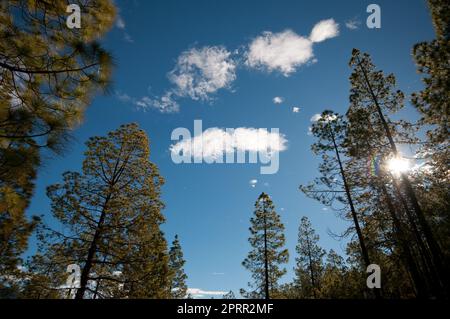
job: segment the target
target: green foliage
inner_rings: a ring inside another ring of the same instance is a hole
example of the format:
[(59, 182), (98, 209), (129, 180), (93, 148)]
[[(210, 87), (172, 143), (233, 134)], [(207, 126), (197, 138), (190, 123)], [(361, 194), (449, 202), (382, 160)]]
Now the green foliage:
[(69, 264), (77, 264), (81, 266), (80, 287), (77, 291), (76, 298), (104, 298), (115, 297), (144, 298), (161, 298), (168, 297), (170, 284), (169, 257), (167, 251), (167, 244), (159, 227), (165, 220), (161, 212), (164, 206), (160, 199), (160, 189), (164, 182), (155, 164), (149, 161), (149, 141), (145, 133), (135, 124), (127, 124), (103, 137), (93, 137), (89, 139), (81, 173), (67, 172), (63, 174), (63, 182), (49, 186), (47, 192), (52, 204), (53, 215), (63, 226), (62, 231), (46, 229), (41, 233), (41, 248), (31, 264), (32, 273), (47, 277), (51, 283), (48, 290), (60, 287), (63, 283), (58, 281)]
[(41, 163), (41, 150), (48, 149), (57, 153), (61, 151), (71, 129), (81, 122), (84, 110), (95, 92), (100, 88), (106, 87), (110, 75), (111, 58), (97, 42), (112, 25), (115, 18), (115, 8), (110, 0), (71, 1), (82, 8), (84, 25), (81, 29), (70, 29), (66, 27), (67, 1), (59, 0), (37, 1), (13, 0), (4, 2), (0, 6), (0, 219), (5, 221), (0, 224), (0, 232), (4, 246), (0, 252), (1, 271), (5, 270), (6, 264), (14, 268), (10, 262), (19, 263), (18, 255), (26, 249), (26, 240), (36, 222), (36, 218), (29, 222), (25, 221), (24, 213), (29, 204), (33, 192), (37, 169)]
[(320, 294), (322, 282), (322, 278), (324, 269), (323, 262), (323, 258), (326, 252), (318, 245), (319, 237), (315, 232), (310, 223), (307, 217), (302, 217), (299, 228), (298, 241), (296, 248), (297, 255), (296, 260), (295, 274), (296, 276), (294, 282), (300, 293), (300, 298), (317, 298)]
[(181, 247), (178, 237), (176, 234), (169, 251), (169, 268), (171, 272), (171, 283), (170, 287), (171, 297), (175, 299), (181, 299), (186, 297), (187, 291), (187, 286), (186, 284), (187, 276), (184, 271), (184, 267), (185, 261), (183, 257), (183, 253)]
[(249, 253), (247, 257), (242, 263), (245, 268), (252, 272), (253, 283), (248, 283), (252, 290), (250, 291), (241, 290), (241, 294), (247, 298), (262, 298), (269, 299), (279, 288), (278, 280), (286, 273), (286, 269), (279, 267), (283, 264), (288, 262), (289, 255), (287, 249), (282, 248), (285, 243), (284, 226), (281, 221), (280, 216), (276, 213), (274, 205), (269, 195), (262, 193), (258, 198), (255, 204), (254, 216), (250, 219), (251, 225), (249, 229), (251, 234), (249, 242), (253, 249)]

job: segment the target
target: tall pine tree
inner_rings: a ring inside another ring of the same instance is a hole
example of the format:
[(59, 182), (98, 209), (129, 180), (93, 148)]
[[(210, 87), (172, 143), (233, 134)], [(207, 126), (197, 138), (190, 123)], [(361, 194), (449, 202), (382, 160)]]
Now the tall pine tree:
[(298, 241), (296, 248), (297, 253), (295, 271), (295, 285), (300, 292), (300, 298), (318, 298), (320, 295), (323, 272), (324, 271), (323, 258), (326, 252), (318, 245), (319, 237), (316, 233), (307, 217), (302, 217), (299, 228)]
[(159, 227), (165, 221), (161, 211), (164, 206), (160, 199), (160, 190), (163, 180), (155, 164), (149, 161), (149, 141), (145, 133), (135, 124), (127, 124), (103, 137), (93, 137), (89, 139), (81, 173), (73, 172), (64, 173), (62, 183), (49, 186), (47, 192), (52, 204), (53, 215), (62, 225), (61, 229), (48, 229), (42, 233), (42, 246), (30, 267), (33, 273), (49, 278), (50, 284), (48, 291), (61, 286), (61, 282), (51, 281), (59, 278), (69, 264), (78, 264), (81, 269), (80, 284), (75, 294), (75, 298), (98, 298), (121, 297), (148, 298), (169, 297), (169, 277), (167, 246)]
[(255, 204), (254, 216), (250, 219), (251, 225), (249, 229), (251, 234), (249, 241), (253, 249), (249, 253), (247, 257), (242, 263), (245, 268), (252, 272), (253, 283), (248, 284), (254, 290), (248, 291), (241, 289), (241, 294), (247, 298), (261, 298), (270, 299), (277, 291), (279, 287), (278, 280), (286, 273), (286, 269), (281, 267), (281, 265), (288, 262), (289, 255), (288, 250), (283, 248), (285, 243), (284, 226), (281, 221), (280, 216), (276, 213), (274, 205), (269, 195), (262, 193), (258, 198)]
[(183, 257), (182, 249), (177, 234), (175, 237), (170, 248), (169, 253), (169, 268), (171, 272), (171, 283), (170, 285), (171, 297), (175, 299), (181, 299), (186, 297), (187, 293), (187, 287), (186, 282), (187, 276), (184, 271), (184, 267), (185, 261)]

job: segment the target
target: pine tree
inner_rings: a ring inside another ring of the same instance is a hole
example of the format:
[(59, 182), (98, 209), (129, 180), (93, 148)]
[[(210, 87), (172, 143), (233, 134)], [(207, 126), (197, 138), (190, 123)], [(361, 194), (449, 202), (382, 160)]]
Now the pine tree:
[[(26, 240), (36, 222), (36, 218), (29, 222), (25, 220), (24, 214), (34, 190), (34, 181), (37, 169), (41, 163), (41, 150), (48, 149), (59, 154), (68, 138), (68, 131), (81, 121), (83, 112), (96, 90), (107, 86), (111, 65), (111, 57), (95, 42), (112, 26), (115, 16), (115, 8), (110, 0), (71, 1), (75, 4), (79, 4), (82, 9), (83, 26), (79, 29), (69, 29), (66, 24), (68, 1), (60, 0), (36, 1), (12, 0), (2, 2), (0, 6), (0, 184), (0, 219), (4, 221), (0, 225), (0, 233), (5, 244), (0, 251), (0, 271), (11, 268), (11, 261), (19, 256), (26, 246)], [(18, 241), (17, 248), (6, 247), (13, 239)], [(13, 252), (15, 256), (9, 256)]]
[[(400, 279), (394, 285), (406, 287), (409, 281), (415, 287), (417, 296), (423, 296), (427, 294), (425, 286), (426, 279), (424, 278), (423, 267), (417, 259), (418, 252), (416, 246), (411, 244), (415, 242), (414, 234), (409, 230), (408, 221), (410, 217), (409, 208), (405, 209), (403, 195), (399, 196), (399, 185), (395, 181), (395, 177), (386, 164), (391, 157), (390, 147), (385, 141), (383, 131), (376, 120), (368, 121), (372, 118), (369, 107), (350, 108), (348, 114), (349, 120), (344, 151), (344, 155), (348, 158), (346, 165), (346, 171), (349, 182), (359, 191), (354, 198), (357, 209), (363, 213), (360, 217), (363, 221), (365, 226), (363, 229), (364, 237), (370, 239), (371, 247), (371, 252), (378, 264), (384, 261), (383, 269), (392, 268), (391, 277), (396, 273)], [(391, 132), (395, 139), (410, 144), (416, 143), (415, 132), (408, 123), (402, 121), (401, 125), (391, 125)], [(389, 281), (385, 280), (384, 289), (387, 293)], [(357, 96), (351, 96), (354, 102), (359, 104)], [(392, 256), (386, 256), (386, 251), (390, 251)]]
[(331, 206), (335, 202), (339, 203), (344, 205), (343, 211), (349, 211), (358, 239), (362, 258), (366, 268), (371, 262), (366, 241), (361, 230), (360, 219), (357, 213), (352, 192), (352, 186), (349, 182), (348, 178), (342, 157), (342, 151), (345, 146), (347, 128), (347, 124), (342, 116), (326, 109), (321, 115), (320, 118), (312, 127), (312, 133), (317, 138), (317, 142), (313, 144), (311, 148), (316, 155), (320, 155), (322, 159), (319, 169), (321, 176), (312, 183), (306, 186), (300, 186), (300, 189), (307, 195), (317, 200), (326, 205)]
[(450, 195), (448, 191), (449, 171), (448, 165), (450, 156), (449, 149), (449, 124), (450, 107), (449, 103), (450, 99), (450, 51), (450, 6), (447, 0), (428, 0), (436, 36), (433, 41), (417, 43), (413, 49), (413, 55), (419, 72), (423, 77), (423, 81), (425, 86), (423, 90), (412, 95), (412, 102), (421, 115), (420, 124), (426, 131), (426, 139), (419, 155), (426, 157), (428, 169), (419, 171), (416, 177), (419, 180), (417, 184), (427, 186), (420, 189), (422, 207), (428, 216), (432, 216), (431, 220), (440, 221), (431, 225), (441, 241), (441, 245), (446, 261), (450, 260), (450, 219), (448, 213), (450, 209)]
[(160, 199), (160, 191), (163, 181), (155, 164), (149, 161), (149, 141), (145, 133), (135, 123), (122, 126), (105, 137), (93, 137), (89, 139), (81, 173), (72, 172), (63, 173), (63, 183), (49, 186), (47, 192), (51, 202), (53, 215), (63, 226), (61, 231), (47, 229), (42, 232), (41, 247), (33, 265), (39, 275), (50, 277), (50, 290), (60, 286), (62, 282), (51, 282), (52, 278), (59, 278), (58, 274), (65, 273), (68, 264), (78, 264), (81, 268), (80, 285), (76, 292), (75, 298), (99, 298), (120, 297), (153, 298), (168, 295), (169, 279), (167, 247), (159, 227), (165, 220), (161, 212), (164, 206)]
[(323, 273), (321, 285), (321, 297), (334, 299), (345, 298), (347, 293), (346, 288), (346, 276), (347, 268), (344, 259), (331, 249), (327, 255), (326, 262)]
[(428, 4), (432, 15), (432, 19), (436, 34), (436, 39), (429, 42), (422, 42), (415, 45), (413, 49), (413, 55), (418, 67), (418, 72), (424, 75), (423, 81), (426, 87), (420, 92), (413, 94), (412, 102), (422, 116), (421, 123), (426, 125), (430, 125), (431, 130), (428, 131), (428, 138), (433, 148), (439, 147), (439, 152), (445, 152), (448, 160), (448, 146), (449, 130), (448, 126), (450, 113), (450, 84), (449, 80), (450, 76), (450, 7), (448, 1), (442, 0), (428, 0)]
[(234, 292), (231, 289), (229, 292), (223, 295), (222, 299), (236, 299)]
[(324, 266), (323, 265), (323, 258), (326, 252), (318, 245), (319, 237), (316, 233), (307, 217), (302, 217), (299, 228), (298, 241), (296, 248), (297, 255), (296, 260), (296, 265), (294, 270), (296, 275), (295, 282), (297, 288), (301, 291), (300, 296), (303, 298), (318, 298), (320, 295)]
[(274, 205), (269, 195), (262, 193), (258, 198), (255, 204), (254, 216), (250, 219), (251, 225), (249, 229), (251, 234), (249, 241), (253, 248), (249, 253), (247, 257), (242, 263), (245, 268), (252, 272), (253, 283), (248, 284), (253, 290), (248, 292), (241, 288), (241, 294), (247, 298), (261, 298), (270, 299), (273, 294), (276, 294), (279, 287), (278, 280), (286, 273), (286, 269), (279, 267), (283, 264), (288, 262), (289, 255), (287, 249), (283, 249), (285, 243), (284, 226), (281, 221), (280, 216), (276, 213)]
[(183, 257), (182, 249), (177, 235), (176, 234), (174, 240), (169, 251), (169, 266), (171, 273), (171, 283), (170, 287), (171, 293), (171, 297), (175, 299), (181, 299), (186, 297), (187, 293), (187, 287), (186, 282), (187, 276), (184, 271), (184, 267), (185, 261)]
[[(396, 89), (395, 77), (391, 74), (386, 76), (382, 71), (376, 70), (369, 56), (354, 48), (350, 62), (353, 72), (350, 78), (352, 86), (350, 99), (351, 105), (348, 114), (351, 121), (353, 114), (363, 111), (366, 115), (366, 127), (379, 136), (377, 144), (387, 144), (387, 154), (380, 154), (384, 157), (400, 158), (397, 144), (402, 142), (400, 135), (396, 137), (396, 123), (391, 121), (386, 113), (394, 113), (403, 107), (403, 93)], [(397, 197), (407, 215), (409, 223), (414, 233), (422, 254), (429, 254), (430, 258), (424, 256), (431, 261), (432, 275), (436, 277), (437, 283), (440, 288), (434, 287), (441, 294), (447, 294), (448, 281), (441, 249), (434, 235), (422, 208), (415, 190), (406, 172), (400, 172), (398, 177), (394, 176), (391, 181)], [(402, 126), (408, 125), (403, 121)]]

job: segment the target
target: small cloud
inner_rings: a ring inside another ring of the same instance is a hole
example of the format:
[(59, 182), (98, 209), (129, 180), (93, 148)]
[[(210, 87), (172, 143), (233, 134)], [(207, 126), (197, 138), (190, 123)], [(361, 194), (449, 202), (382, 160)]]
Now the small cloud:
[(317, 23), (312, 30), (309, 39), (314, 43), (322, 42), (322, 41), (335, 37), (339, 35), (339, 25), (333, 20), (335, 19), (326, 19), (328, 20), (323, 20)]
[(273, 103), (276, 104), (280, 104), (284, 102), (284, 98), (282, 97), (277, 96), (273, 98)]
[[(322, 119), (322, 118), (321, 114), (317, 114), (319, 113), (315, 114), (311, 117), (310, 121), (312, 122), (316, 122)], [(332, 121), (336, 119), (337, 118), (336, 115), (332, 114), (333, 115), (328, 115), (327, 118), (324, 119), (325, 122)]]
[(159, 111), (162, 113), (173, 113), (179, 111), (179, 106), (177, 102), (172, 98), (172, 94), (170, 92), (161, 97), (153, 97), (145, 96), (138, 98), (132, 97), (125, 93), (116, 92), (115, 97), (120, 101), (124, 103), (130, 103), (134, 105), (140, 109), (146, 111), (150, 109), (154, 109)]
[(129, 34), (125, 32), (124, 35), (124, 39), (125, 41), (130, 43), (134, 43), (134, 41)]
[(188, 288), (187, 290), (187, 294), (191, 295), (195, 298), (200, 298), (206, 296), (221, 296), (227, 293), (226, 291), (218, 291), (212, 290), (214, 291), (203, 290), (199, 288)]
[(299, 113), (300, 109), (299, 107), (293, 107), (292, 110), (293, 113)]
[(323, 207), (322, 210), (323, 211), (327, 211), (330, 210), (326, 207)]
[(257, 179), (253, 179), (249, 181), (250, 186), (253, 188), (255, 188), (258, 182), (258, 181)]
[(132, 99), (128, 94), (122, 93), (118, 91), (116, 91), (115, 94), (116, 98), (122, 102), (127, 103), (127, 102), (131, 102), (132, 100)]
[(125, 29), (126, 25), (124, 20), (118, 13), (115, 24), (117, 28), (122, 29), (122, 30)]
[(321, 118), (321, 114), (317, 113), (318, 114), (314, 114), (311, 118), (310, 121), (312, 122), (316, 122)]
[(126, 24), (124, 18), (118, 13), (116, 17), (115, 24), (115, 25), (118, 29), (122, 30), (123, 34), (123, 38), (126, 42), (133, 43), (134, 41), (130, 35), (126, 32)]
[(359, 20), (353, 19), (351, 20), (349, 20), (345, 22), (345, 25), (347, 29), (352, 30), (357, 30), (359, 27), (361, 23)]
[(312, 131), (312, 127), (310, 126), (309, 125), (307, 135), (310, 136), (314, 135), (313, 134)]

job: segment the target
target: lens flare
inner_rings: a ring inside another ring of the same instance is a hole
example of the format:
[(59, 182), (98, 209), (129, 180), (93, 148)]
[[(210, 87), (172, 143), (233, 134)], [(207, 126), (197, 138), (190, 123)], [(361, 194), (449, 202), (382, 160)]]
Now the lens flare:
[(393, 157), (395, 158), (392, 158), (388, 161), (387, 166), (389, 170), (391, 173), (400, 174), (405, 172), (409, 170), (410, 169), (410, 165), (409, 161), (403, 158), (397, 157)]

